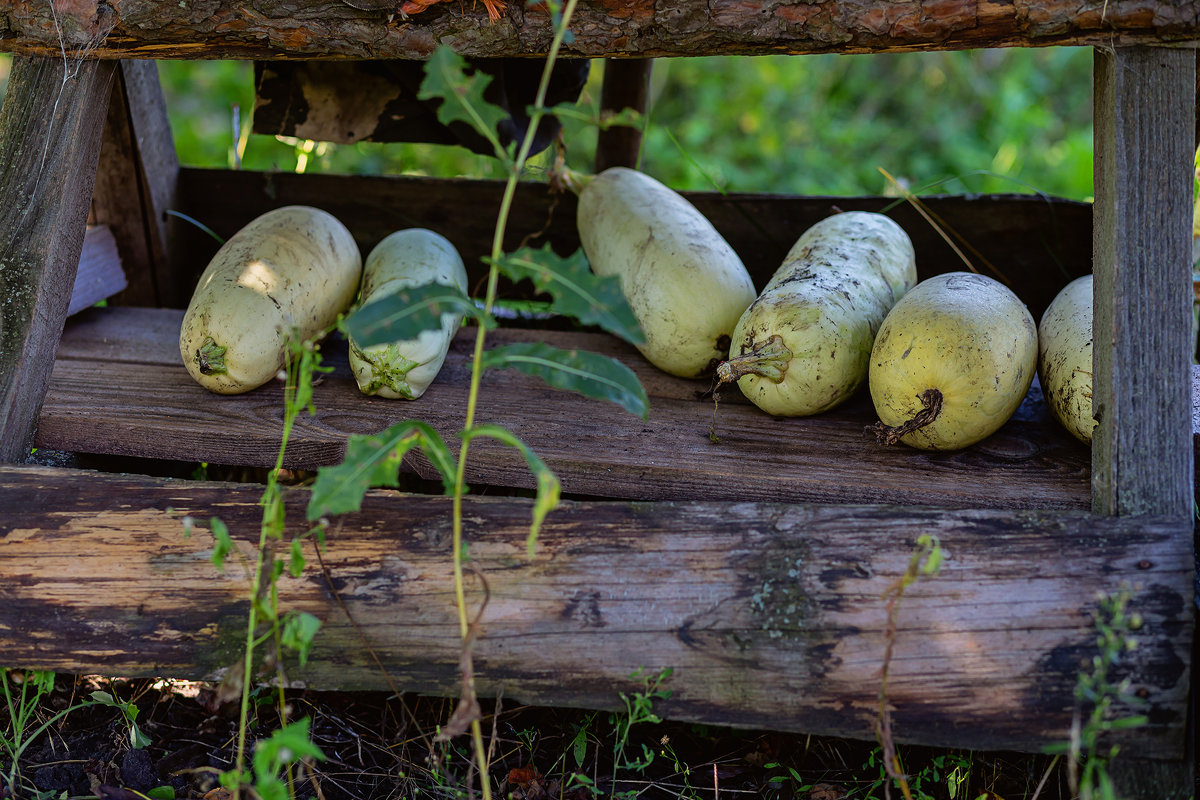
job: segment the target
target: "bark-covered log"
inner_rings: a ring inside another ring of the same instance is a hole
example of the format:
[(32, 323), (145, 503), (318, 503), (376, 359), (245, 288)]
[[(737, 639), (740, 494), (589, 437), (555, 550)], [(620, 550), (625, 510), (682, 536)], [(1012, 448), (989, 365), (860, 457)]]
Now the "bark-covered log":
[[(1190, 654), (1191, 532), (1180, 520), (1105, 518), (1082, 512), (1009, 512), (772, 504), (573, 502), (550, 513), (532, 559), (525, 554), (530, 502), (517, 498), (467, 498), (465, 534), (489, 594), (474, 655), (479, 688), (521, 702), (613, 709), (638, 683), (630, 673), (673, 668), (670, 697), (654, 710), (676, 719), (873, 739), (888, 618), (886, 594), (906, 568), (918, 534), (937, 535), (948, 557), (939, 574), (914, 583), (898, 606), (888, 697), (899, 740), (955, 747), (1033, 750), (1068, 737), (1077, 675), (1097, 649), (1093, 618), (1099, 597), (1127, 583), (1144, 626), (1120, 670), (1145, 705), (1115, 707), (1116, 714), (1147, 713), (1149, 724), (1117, 735), (1123, 751), (1178, 758), (1182, 752)], [(212, 678), (240, 657), (249, 586), (236, 555), (220, 573), (209, 562), (213, 542), (205, 531), (183, 534), (184, 515), (204, 524), (215, 514), (227, 524), (242, 554), (258, 539), (261, 487), (176, 481), (28, 467), (0, 467), (0, 647), (7, 665), (117, 674)], [(289, 676), (314, 687), (386, 688), (365, 644), (369, 644), (401, 690), (453, 694), (458, 690), (459, 632), (451, 581), (449, 499), (374, 491), (359, 512), (334, 519), (323, 558), (328, 580), (310, 548), (303, 577), (281, 580), (281, 607), (314, 614), (324, 622), (307, 667)], [(307, 491), (296, 489), (286, 501), (292, 531), (302, 531)], [(467, 598), (475, 608), (485, 596), (482, 582), (468, 575)], [(362, 632), (353, 628), (331, 593), (335, 592)]]
[[(1120, 46), (1124, 44), (1195, 41), (1200, 29), (1200, 5), (1194, 0), (924, 0), (749, 0), (599, 0), (578, 5), (566, 53), (584, 56), (623, 55), (643, 56), (838, 52), (846, 53), (1009, 46), (1076, 45)], [(37, 0), (10, 0), (0, 15), (0, 49), (58, 56), (63, 41), (68, 51), (86, 47), (90, 56), (140, 58), (426, 58), (440, 41), (469, 56), (544, 55), (551, 39), (550, 16), (545, 6), (510, 2), (501, 20), (491, 25), (481, 3), (444, 2), (406, 20), (395, 15), (399, 3), (388, 0), (271, 0), (250, 4), (226, 0), (186, 3), (169, 0), (111, 3), (100, 0), (51, 4)]]

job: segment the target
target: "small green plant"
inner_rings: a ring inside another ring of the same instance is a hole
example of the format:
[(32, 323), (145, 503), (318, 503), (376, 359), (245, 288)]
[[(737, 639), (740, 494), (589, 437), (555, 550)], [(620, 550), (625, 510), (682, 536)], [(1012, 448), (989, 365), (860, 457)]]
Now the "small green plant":
[[(221, 775), (221, 782), (238, 798), (244, 786), (253, 786), (258, 797), (270, 800), (295, 795), (291, 766), (304, 758), (322, 759), (319, 749), (307, 741), (308, 720), (288, 721), (285, 695), (284, 652), (295, 652), (302, 667), (306, 662), (321, 622), (310, 614), (280, 610), (278, 581), (285, 573), (297, 578), (304, 570), (303, 543), (313, 537), (324, 546), (324, 528), (319, 524), (292, 538), (286, 549), (277, 547), (286, 532), (284, 489), (280, 481), (286, 449), (294, 423), (304, 410), (314, 415), (313, 376), (328, 369), (322, 367), (319, 347), (312, 341), (289, 337), (289, 350), (284, 372), (284, 413), (281, 440), (274, 469), (270, 471), (260, 503), (263, 509), (258, 544), (252, 561), (245, 564), (250, 582), (250, 599), (243, 656), (239, 663), (231, 667), (222, 687), (226, 694), (239, 696), (239, 720), (234, 768)], [(282, 727), (255, 748), (253, 770), (246, 768), (247, 742), (251, 711), (257, 706), (254, 694), (256, 666), (265, 660), (255, 655), (266, 646), (277, 677), (276, 705)], [(214, 516), (207, 527), (215, 542), (211, 560), (221, 570), (231, 554), (240, 554), (225, 523)], [(195, 523), (185, 518), (185, 536)], [(286, 771), (286, 785), (278, 776)]]
[(475, 321), (476, 331), (464, 424), (458, 435), (457, 457), (436, 431), (421, 421), (405, 420), (377, 435), (351, 437), (343, 464), (319, 471), (307, 512), (310, 521), (359, 509), (366, 490), (373, 486), (397, 486), (400, 461), (411, 448), (420, 448), (441, 475), (451, 502), (454, 595), (463, 647), (461, 696), (458, 707), (438, 737), (451, 738), (470, 729), (484, 800), (491, 800), (491, 785), (475, 690), (471, 655), (486, 596), (473, 614), (468, 603), (463, 576), (468, 551), (463, 525), (466, 469), (471, 443), (484, 437), (517, 449), (535, 477), (537, 487), (527, 545), (532, 557), (542, 520), (558, 503), (560, 489), (557, 477), (525, 443), (501, 426), (476, 423), (482, 376), (489, 369), (516, 369), (554, 386), (612, 402), (644, 418), (647, 414), (647, 396), (633, 372), (616, 360), (588, 352), (562, 350), (540, 343), (519, 343), (486, 349), (487, 332), (497, 325), (494, 313), (501, 274), (515, 281), (527, 279), (552, 299), (547, 311), (598, 326), (635, 344), (645, 339), (615, 280), (594, 276), (581, 253), (562, 259), (547, 246), (540, 250), (527, 247), (506, 255), (503, 248), (510, 210), (540, 122), (550, 110), (544, 105), (550, 77), (560, 47), (570, 34), (568, 28), (577, 0), (550, 3), (555, 31), (524, 138), (510, 150), (500, 143), (496, 127), (508, 113), (483, 99), (491, 76), (470, 70), (463, 59), (447, 46), (440, 47), (427, 63), (419, 97), (439, 100), (438, 117), (443, 124), (468, 123), (492, 144), (497, 160), (504, 165), (507, 177), (495, 225), (485, 293), (480, 305), (454, 288), (435, 284), (415, 287), (366, 305), (346, 320), (346, 330), (360, 346), (416, 338), (422, 331), (440, 328), (444, 313), (461, 313)]
[(134, 703), (118, 700), (108, 692), (97, 690), (92, 692), (89, 700), (74, 703), (42, 720), (35, 726), (43, 702), (54, 689), (56, 674), (49, 671), (21, 671), (0, 667), (0, 691), (3, 695), (8, 715), (8, 724), (0, 734), (0, 750), (5, 761), (0, 761), (0, 796), (17, 796), (24, 793), (37, 796), (36, 788), (26, 784), (21, 776), (19, 762), (26, 749), (45, 732), (72, 712), (91, 706), (109, 706), (120, 711), (129, 729), (129, 746), (137, 750), (151, 743), (135, 722), (140, 711)]
[(1078, 676), (1075, 692), (1076, 705), (1068, 741), (1052, 748), (1051, 752), (1066, 753), (1069, 785), (1081, 800), (1117, 800), (1118, 796), (1108, 768), (1119, 753), (1119, 745), (1105, 743), (1106, 735), (1112, 732), (1139, 727), (1147, 723), (1148, 717), (1138, 714), (1122, 715), (1118, 712), (1122, 707), (1129, 709), (1142, 705), (1143, 701), (1130, 691), (1131, 683), (1128, 678), (1118, 678), (1117, 673), (1124, 657), (1136, 648), (1137, 641), (1133, 634), (1142, 626), (1141, 616), (1128, 610), (1132, 592), (1125, 586), (1100, 598), (1094, 618), (1098, 651)]

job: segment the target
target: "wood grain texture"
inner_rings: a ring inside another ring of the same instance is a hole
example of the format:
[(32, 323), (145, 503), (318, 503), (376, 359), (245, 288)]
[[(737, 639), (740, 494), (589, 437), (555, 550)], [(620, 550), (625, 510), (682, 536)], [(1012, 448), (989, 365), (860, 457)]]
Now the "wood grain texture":
[(79, 264), (76, 273), (67, 314), (71, 316), (123, 290), (127, 284), (115, 240), (110, 229), (106, 225), (87, 226)]
[(90, 198), (114, 68), (112, 63), (65, 64), (61, 59), (14, 58), (5, 101), (0, 112), (0, 255), (0, 407), (0, 462), (23, 460), (28, 453), (72, 291), (82, 249)]
[[(1023, 410), (999, 432), (978, 445), (960, 452), (935, 454), (877, 445), (863, 430), (876, 419), (865, 391), (845, 408), (812, 418), (773, 419), (741, 399), (736, 387), (723, 390), (715, 445), (707, 438), (714, 411), (712, 401), (698, 397), (709, 385), (671, 377), (650, 366), (632, 347), (604, 334), (508, 329), (488, 335), (491, 346), (525, 339), (605, 353), (635, 369), (651, 397), (649, 419), (642, 421), (614, 405), (547, 388), (542, 382), (510, 371), (486, 375), (477, 422), (503, 424), (529, 444), (559, 474), (565, 493), (646, 500), (692, 499), (894, 503), (989, 508), (1087, 508), (1089, 451), (1050, 420), (1039, 396), (1032, 394)], [(73, 320), (65, 333), (39, 426), (37, 446), (58, 450), (252, 466), (272, 466), (280, 441), (280, 387), (271, 384), (241, 396), (214, 396), (192, 381), (182, 366), (177, 345), (181, 311), (111, 308), (94, 310)], [(458, 335), (438, 379), (419, 401), (403, 402), (361, 396), (348, 369), (344, 342), (330, 340), (325, 347), (327, 362), (335, 368), (316, 389), (317, 417), (301, 416), (292, 432), (286, 464), (298, 469), (341, 462), (349, 434), (378, 432), (407, 417), (427, 421), (447, 439), (455, 435), (464, 421), (472, 331)], [(534, 483), (521, 457), (509, 448), (482, 443), (473, 446), (467, 478), (472, 485), (529, 488)], [(437, 479), (428, 462), (414, 456), (405, 466), (425, 479)]]
[[(1200, 7), (1195, 0), (998, 0), (915, 2), (900, 0), (814, 0), (810, 2), (722, 0), (600, 0), (580, 5), (572, 25), (574, 38), (564, 51), (583, 56), (630, 55), (640, 56), (838, 52), (848, 53), (1011, 46), (1072, 45), (1112, 46), (1196, 40)], [(370, 4), (379, 10), (360, 10), (337, 0), (265, 0), (251, 6), (230, 0), (181, 5), (175, 0), (156, 0), (112, 5), (96, 0), (73, 3), (59, 9), (59, 27), (45, 4), (34, 0), (11, 0), (0, 22), (0, 46), (13, 51), (44, 54), (59, 53), (59, 30), (65, 30), (68, 45), (101, 40), (93, 55), (110, 58), (426, 58), (441, 41), (468, 56), (544, 55), (552, 38), (549, 14), (544, 5), (511, 4), (500, 21), (490, 25), (482, 5), (444, 3), (403, 21), (388, 3)]]
[(155, 61), (122, 61), (110, 105), (93, 196), (92, 219), (113, 229), (132, 284), (119, 300), (124, 304), (156, 306), (186, 303), (185, 288), (178, 287), (167, 261), (168, 221), (167, 208), (174, 208), (179, 166)]
[[(1098, 518), (1086, 512), (1002, 512), (779, 504), (567, 502), (548, 516), (535, 557), (525, 556), (529, 501), (473, 496), (464, 511), (473, 564), (486, 576), (489, 595), (475, 652), (476, 679), (484, 694), (502, 690), (509, 701), (609, 709), (637, 685), (630, 673), (673, 668), (672, 697), (654, 710), (675, 719), (872, 739), (886, 620), (884, 592), (903, 571), (918, 534), (936, 534), (949, 557), (939, 575), (911, 586), (900, 607), (889, 688), (898, 740), (942, 746), (1034, 750), (1067, 736), (1077, 670), (1096, 648), (1092, 618), (1097, 596), (1127, 582), (1134, 587), (1131, 608), (1144, 617), (1141, 644), (1124, 667), (1151, 723), (1118, 736), (1123, 752), (1178, 758), (1185, 721), (1191, 617), (1189, 610), (1191, 555), (1187, 532), (1177, 520)], [(244, 554), (258, 535), (260, 487), (176, 481), (29, 467), (0, 467), (0, 491), (9, 509), (0, 521), (0, 642), (7, 664), (75, 672), (212, 678), (237, 659), (248, 581), (236, 558), (219, 574), (210, 563), (211, 541), (203, 530), (183, 537), (181, 518), (222, 518)], [(447, 498), (373, 491), (360, 512), (334, 520), (324, 558), (334, 588), (398, 685), (409, 691), (452, 694), (457, 690), (458, 628), (452, 597)], [(280, 582), (282, 608), (311, 612), (324, 621), (308, 666), (288, 676), (309, 686), (381, 689), (385, 683), (337, 605), (311, 551), (306, 574)], [(286, 496), (293, 530), (302, 531), (305, 489)], [(469, 578), (469, 602), (482, 600), (481, 584)]]
[[(472, 287), (485, 278), (481, 258), (489, 252), (503, 186), (502, 182), (275, 173), (185, 168), (180, 173), (179, 208), (227, 238), (257, 215), (291, 202), (318, 206), (337, 216), (350, 228), (363, 252), (369, 252), (384, 236), (401, 227), (428, 227), (448, 237), (464, 257)], [(1091, 271), (1092, 204), (1028, 195), (930, 196), (922, 201), (979, 271), (1002, 280), (1018, 293), (1036, 319), (1066, 282)], [(686, 196), (734, 247), (760, 289), (783, 261), (784, 256), (805, 229), (838, 210), (884, 211), (898, 222), (913, 238), (920, 278), (966, 267), (939, 233), (908, 204), (890, 197), (804, 197), (740, 193), (684, 192)], [(544, 183), (521, 183), (507, 229), (506, 250), (511, 251), (528, 238), (538, 248), (549, 242), (565, 256), (579, 248), (574, 195), (552, 196)], [(172, 261), (182, 273), (181, 282), (192, 287), (219, 245), (193, 226), (180, 225), (174, 233)], [(529, 296), (526, 287), (505, 287), (507, 296)]]
[(1093, 510), (1109, 514), (1174, 514), (1186, 519), (1193, 513), (1193, 450), (1189, 435), (1191, 340), (1191, 241), (1195, 56), (1192, 50), (1133, 48), (1095, 54), (1095, 279), (1093, 403), (1098, 423), (1093, 445)]

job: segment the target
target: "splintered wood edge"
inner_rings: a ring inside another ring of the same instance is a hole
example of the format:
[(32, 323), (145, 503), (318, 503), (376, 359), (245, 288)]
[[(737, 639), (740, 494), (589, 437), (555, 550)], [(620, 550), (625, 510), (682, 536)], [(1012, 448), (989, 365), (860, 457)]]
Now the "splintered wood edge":
[[(533, 559), (525, 555), (530, 502), (514, 498), (468, 497), (464, 511), (472, 565), (486, 580), (487, 600), (474, 653), (479, 690), (531, 703), (611, 709), (639, 685), (631, 673), (672, 668), (671, 697), (655, 708), (671, 719), (873, 739), (887, 620), (886, 593), (903, 572), (920, 533), (937, 535), (948, 557), (939, 574), (910, 586), (898, 610), (888, 692), (898, 740), (929, 745), (1033, 751), (1067, 736), (1077, 675), (1095, 652), (1094, 616), (1100, 595), (1127, 584), (1144, 624), (1123, 668), (1145, 705), (1116, 712), (1149, 714), (1148, 726), (1114, 735), (1125, 750), (1176, 758), (1182, 752), (1192, 631), (1190, 530), (1186, 520), (1106, 518), (1083, 512), (954, 511), (880, 506), (607, 502), (565, 503), (547, 518)], [(0, 644), (7, 665), (64, 671), (214, 679), (239, 658), (246, 607), (247, 573), (236, 555), (218, 572), (210, 562), (209, 518), (221, 517), (246, 558), (258, 536), (261, 487), (10, 466), (0, 468), (0, 489), (9, 507), (0, 523)], [(402, 690), (450, 695), (457, 691), (460, 643), (451, 581), (449, 499), (375, 491), (360, 511), (331, 520), (323, 572), (311, 546), (305, 575), (280, 582), (282, 608), (313, 613), (324, 622), (306, 668), (290, 670), (295, 685), (342, 689), (385, 689), (366, 642)], [(291, 535), (302, 531), (307, 489), (286, 496)], [(475, 606), (485, 597), (482, 580), (468, 576), (468, 597)], [(194, 520), (198, 529), (184, 537), (183, 518)], [(342, 603), (367, 641), (347, 622)]]

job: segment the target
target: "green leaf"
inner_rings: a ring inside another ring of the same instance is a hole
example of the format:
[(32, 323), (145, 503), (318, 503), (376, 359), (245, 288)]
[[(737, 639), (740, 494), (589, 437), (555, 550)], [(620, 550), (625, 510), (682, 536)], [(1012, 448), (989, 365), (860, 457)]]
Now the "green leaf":
[(457, 463), (438, 433), (428, 424), (413, 420), (405, 420), (376, 435), (353, 435), (348, 440), (346, 457), (340, 465), (321, 468), (312, 489), (306, 513), (310, 522), (325, 516), (358, 511), (367, 490), (373, 487), (394, 487), (398, 485), (398, 472), (403, 456), (415, 446), (420, 446), (442, 477), (447, 488), (453, 485)]
[(512, 254), (502, 256), (497, 265), (502, 272), (515, 281), (529, 279), (538, 291), (550, 294), (553, 300), (549, 308), (552, 312), (573, 317), (588, 325), (596, 325), (636, 345), (646, 342), (645, 336), (620, 287), (620, 279), (613, 276), (598, 277), (590, 269), (582, 248), (567, 258), (559, 257), (547, 243), (541, 250), (526, 247)]
[(485, 424), (476, 426), (461, 435), (468, 441), (479, 436), (486, 436), (497, 440), (518, 450), (523, 456), (537, 481), (537, 492), (530, 531), (527, 541), (527, 549), (530, 557), (533, 557), (540, 526), (547, 514), (557, 506), (560, 498), (560, 483), (556, 476), (530, 447), (505, 428), (495, 425)]
[(146, 795), (153, 800), (175, 800), (176, 796), (174, 788), (169, 785), (164, 785), (153, 788), (146, 792)]
[(291, 613), (286, 616), (281, 636), (281, 641), (284, 647), (297, 651), (300, 667), (305, 666), (317, 632), (321, 625), (320, 620), (311, 614), (301, 612)]
[(130, 740), (132, 749), (142, 749), (149, 746), (153, 741), (144, 733), (136, 723), (130, 722)]
[[(621, 126), (642, 129), (644, 122), (644, 116), (635, 109), (626, 107), (619, 111), (603, 110), (583, 110), (575, 103), (561, 103), (547, 109), (546, 113), (560, 119), (568, 119), (587, 124), (595, 125), (599, 130), (606, 130), (612, 127)], [(532, 113), (534, 106), (529, 106), (526, 113)]]
[(353, 312), (344, 320), (343, 327), (359, 347), (416, 339), (425, 330), (441, 330), (444, 315), (473, 317), (481, 326), (489, 329), (495, 327), (495, 320), (475, 306), (474, 302), (456, 287), (430, 283), (404, 289), (369, 303)]
[(227, 526), (216, 516), (210, 519), (210, 532), (215, 541), (215, 545), (210, 560), (218, 570), (223, 570), (226, 557), (232, 552), (234, 548)]
[(508, 155), (498, 138), (497, 129), (499, 123), (508, 118), (508, 113), (485, 99), (483, 93), (492, 80), (491, 76), (479, 70), (471, 70), (465, 60), (448, 45), (439, 45), (425, 66), (425, 75), (418, 92), (420, 100), (443, 99), (437, 110), (437, 119), (446, 126), (456, 122), (465, 122), (490, 142), (500, 160), (507, 161)]
[(299, 538), (294, 538), (291, 543), (288, 565), (288, 573), (293, 577), (299, 577), (303, 572), (306, 562), (303, 553), (302, 540)]
[(564, 350), (540, 343), (516, 343), (484, 351), (482, 358), (482, 368), (514, 368), (543, 380), (550, 386), (574, 391), (590, 398), (608, 400), (645, 419), (648, 415), (648, 400), (644, 389), (633, 371), (617, 360), (586, 351)]

